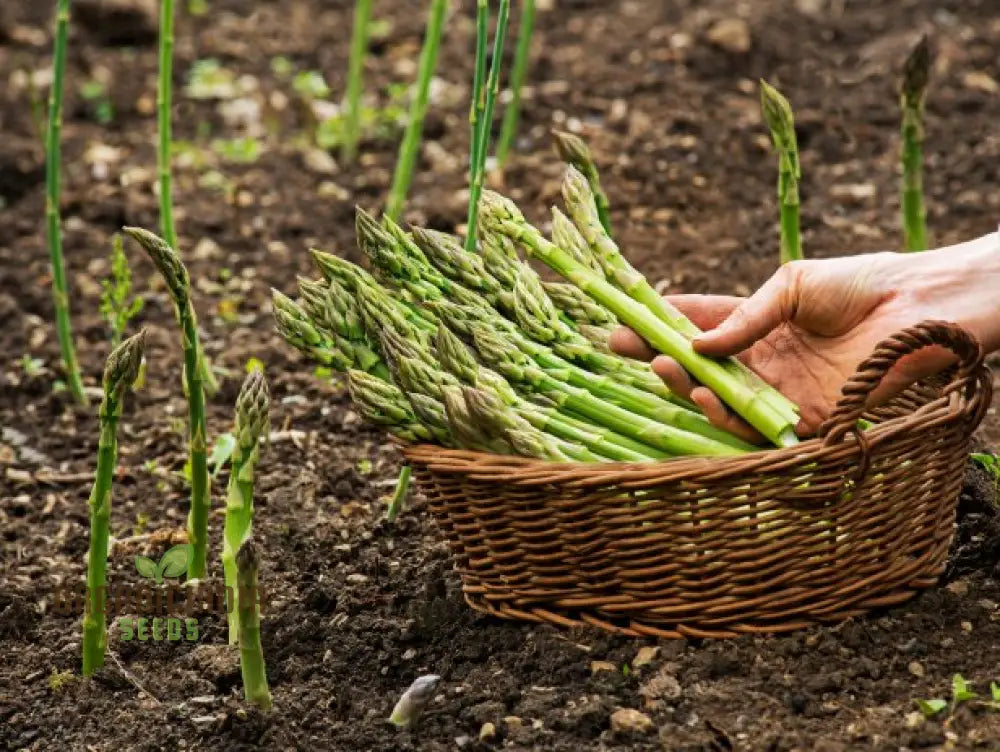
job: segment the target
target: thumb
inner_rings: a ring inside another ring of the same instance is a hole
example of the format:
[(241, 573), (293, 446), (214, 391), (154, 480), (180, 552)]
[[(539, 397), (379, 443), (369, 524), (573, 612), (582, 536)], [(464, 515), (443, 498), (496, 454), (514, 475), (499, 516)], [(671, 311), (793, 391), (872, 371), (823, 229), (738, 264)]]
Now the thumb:
[(711, 356), (730, 356), (741, 352), (765, 337), (782, 323), (791, 319), (797, 307), (798, 286), (797, 281), (799, 277), (794, 265), (789, 264), (782, 267), (755, 293), (739, 305), (716, 327), (695, 338), (693, 344), (699, 353)]

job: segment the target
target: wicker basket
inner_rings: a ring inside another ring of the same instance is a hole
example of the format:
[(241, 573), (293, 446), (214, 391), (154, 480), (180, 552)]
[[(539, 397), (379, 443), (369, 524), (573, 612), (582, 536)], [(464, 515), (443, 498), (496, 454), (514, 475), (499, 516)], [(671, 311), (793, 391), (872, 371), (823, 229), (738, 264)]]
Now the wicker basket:
[[(475, 609), (501, 617), (570, 626), (586, 624), (629, 635), (720, 637), (791, 630), (858, 615), (869, 609), (898, 603), (936, 582), (945, 564), (972, 433), (984, 416), (991, 398), (991, 382), (978, 343), (955, 324), (927, 321), (883, 341), (844, 387), (839, 404), (816, 438), (794, 447), (729, 458), (681, 458), (653, 463), (562, 464), (421, 445), (404, 448), (432, 512), (450, 544), (468, 603)], [(877, 424), (862, 435), (854, 429), (868, 395), (897, 360), (918, 349), (936, 344), (956, 353), (959, 362), (947, 375), (915, 385), (888, 405), (864, 415)]]

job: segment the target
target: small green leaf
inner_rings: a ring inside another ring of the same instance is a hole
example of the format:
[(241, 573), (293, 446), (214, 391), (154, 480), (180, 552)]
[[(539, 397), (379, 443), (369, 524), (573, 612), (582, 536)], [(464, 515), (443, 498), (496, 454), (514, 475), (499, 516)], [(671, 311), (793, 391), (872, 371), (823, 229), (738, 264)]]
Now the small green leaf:
[(977, 697), (976, 693), (972, 691), (970, 683), (960, 674), (954, 674), (952, 681), (952, 694), (953, 702), (957, 704)]
[(165, 552), (159, 563), (159, 571), (163, 577), (180, 577), (187, 571), (193, 556), (193, 547), (189, 544), (180, 544), (172, 547)]
[(263, 373), (265, 369), (264, 363), (256, 357), (250, 357), (245, 364), (245, 372), (248, 374), (255, 372), (259, 372)]
[(212, 478), (215, 479), (220, 471), (228, 462), (231, 458), (236, 445), (236, 438), (232, 433), (227, 432), (218, 436), (214, 444), (211, 452), (207, 460), (208, 465), (212, 469)]
[(928, 718), (932, 717), (946, 708), (948, 703), (943, 699), (935, 698), (927, 700), (917, 699), (915, 701), (923, 715)]
[(363, 475), (367, 475), (371, 473), (373, 469), (372, 461), (366, 458), (358, 461), (356, 466), (359, 473)]
[(138, 573), (144, 577), (151, 579), (157, 579), (157, 565), (152, 559), (138, 554), (135, 558), (135, 563)]
[(991, 682), (990, 686), (991, 696), (992, 700), (996, 702), (1000, 702), (1000, 684), (995, 682)]

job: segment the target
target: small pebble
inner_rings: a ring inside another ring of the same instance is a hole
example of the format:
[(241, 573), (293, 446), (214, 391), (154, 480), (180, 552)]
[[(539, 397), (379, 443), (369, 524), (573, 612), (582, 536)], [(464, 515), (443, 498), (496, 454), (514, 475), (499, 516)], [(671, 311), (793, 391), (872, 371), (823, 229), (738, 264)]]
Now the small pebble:
[(622, 708), (611, 714), (610, 721), (612, 730), (619, 733), (645, 733), (652, 729), (653, 723), (649, 716), (637, 710), (629, 708)]

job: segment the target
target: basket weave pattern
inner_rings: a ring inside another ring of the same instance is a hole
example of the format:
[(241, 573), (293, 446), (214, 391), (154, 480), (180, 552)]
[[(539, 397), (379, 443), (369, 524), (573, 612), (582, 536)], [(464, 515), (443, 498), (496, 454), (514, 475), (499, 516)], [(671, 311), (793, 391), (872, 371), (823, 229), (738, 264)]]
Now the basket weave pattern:
[[(744, 633), (780, 632), (851, 617), (872, 608), (899, 603), (935, 582), (944, 568), (972, 432), (984, 416), (991, 400), (991, 382), (978, 343), (960, 328), (946, 322), (925, 322), (884, 340), (843, 387), (842, 398), (817, 437), (795, 447), (728, 458), (681, 458), (655, 463), (554, 463), (423, 445), (404, 448), (429, 507), (450, 544), (468, 603), (475, 609), (502, 617), (572, 626), (587, 624), (630, 635), (729, 637)], [(946, 377), (923, 381), (878, 410), (865, 412), (866, 397), (898, 360), (920, 348), (937, 345), (954, 351), (958, 363)], [(862, 414), (877, 424), (862, 435), (853, 428)]]

